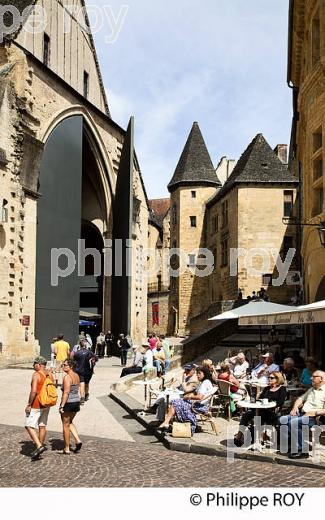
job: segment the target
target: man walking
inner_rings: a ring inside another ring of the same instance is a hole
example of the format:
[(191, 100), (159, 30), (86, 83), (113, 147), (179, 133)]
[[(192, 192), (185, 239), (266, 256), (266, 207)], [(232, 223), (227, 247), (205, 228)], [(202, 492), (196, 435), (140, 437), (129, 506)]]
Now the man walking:
[(109, 330), (108, 330), (105, 336), (106, 352), (107, 357), (109, 357), (113, 355), (113, 349), (114, 337), (111, 331)]
[(102, 331), (97, 338), (96, 343), (97, 348), (97, 352), (96, 352), (99, 358), (103, 358), (104, 357), (105, 345), (105, 337)]
[(93, 352), (87, 348), (86, 342), (85, 341), (80, 344), (80, 349), (74, 354), (74, 359), (77, 365), (75, 371), (79, 375), (80, 381), (80, 404), (83, 405), (89, 398), (89, 384), (93, 374), (93, 369), (94, 365), (98, 360), (97, 356)]
[[(34, 371), (31, 382), (31, 388), (27, 405), (25, 409), (26, 416), (25, 427), (36, 448), (31, 455), (32, 460), (37, 460), (43, 452), (47, 449), (44, 445), (46, 434), (46, 428), (50, 407), (42, 407), (38, 397), (44, 382), (47, 375), (46, 366), (47, 362), (45, 358), (40, 356), (35, 359), (33, 365)], [(52, 375), (49, 374), (51, 378), (54, 382)], [(36, 430), (38, 427), (38, 435)]]
[(68, 342), (64, 341), (64, 336), (65, 335), (62, 334), (58, 335), (58, 340), (54, 343), (54, 347), (56, 358), (55, 381), (56, 386), (58, 386), (60, 377), (60, 374), (62, 377), (63, 372), (62, 368), (62, 364), (70, 355), (70, 346)]

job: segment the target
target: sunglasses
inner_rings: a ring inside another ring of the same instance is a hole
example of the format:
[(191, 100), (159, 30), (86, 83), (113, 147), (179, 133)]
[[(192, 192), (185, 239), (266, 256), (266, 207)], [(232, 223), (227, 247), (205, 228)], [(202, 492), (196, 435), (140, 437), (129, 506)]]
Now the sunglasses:
[(277, 378), (273, 376), (271, 376), (270, 375), (269, 380), (273, 379), (276, 380)]

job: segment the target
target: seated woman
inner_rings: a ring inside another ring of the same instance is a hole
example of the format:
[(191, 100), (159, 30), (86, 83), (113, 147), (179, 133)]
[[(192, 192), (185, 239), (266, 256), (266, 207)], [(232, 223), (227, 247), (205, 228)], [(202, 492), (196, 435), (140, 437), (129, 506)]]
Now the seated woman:
[(203, 359), (201, 366), (204, 367), (204, 366), (208, 367), (209, 370), (211, 374), (212, 382), (214, 383), (217, 381), (218, 377), (218, 372), (215, 367), (212, 360), (210, 359), (205, 359), (204, 361)]
[(306, 360), (306, 368), (303, 369), (300, 380), (300, 386), (303, 388), (307, 389), (311, 387), (312, 385), (312, 381), (311, 376), (314, 371), (317, 370), (318, 366), (316, 362), (312, 357), (308, 357)]
[(231, 396), (230, 405), (230, 409), (233, 414), (236, 409), (235, 401), (242, 400), (245, 394), (246, 394), (246, 390), (240, 388), (241, 382), (231, 373), (231, 366), (229, 362), (223, 362), (220, 366), (219, 380), (223, 380), (233, 384), (230, 388), (230, 398)]
[[(260, 395), (260, 399), (266, 399), (276, 402), (276, 407), (271, 409), (262, 409), (260, 414), (261, 418), (261, 423), (275, 426), (278, 422), (277, 410), (283, 406), (286, 398), (286, 387), (284, 386), (285, 382), (283, 376), (280, 372), (276, 371), (269, 374), (269, 385), (263, 389)], [(234, 437), (234, 443), (237, 447), (241, 447), (244, 443), (244, 435), (243, 431), (246, 426), (247, 428), (249, 424), (254, 418), (256, 413), (254, 409), (248, 409), (242, 416), (240, 422), (240, 427), (245, 427), (240, 429)]]
[(178, 399), (172, 400), (170, 408), (165, 419), (159, 428), (161, 431), (165, 431), (169, 429), (169, 425), (171, 421), (175, 416), (179, 422), (191, 422), (192, 435), (195, 432), (197, 423), (196, 415), (192, 408), (193, 403), (196, 411), (199, 412), (204, 413), (208, 411), (209, 397), (213, 391), (213, 386), (211, 380), (211, 374), (208, 367), (198, 367), (196, 370), (199, 384), (194, 392), (184, 395), (183, 399)]

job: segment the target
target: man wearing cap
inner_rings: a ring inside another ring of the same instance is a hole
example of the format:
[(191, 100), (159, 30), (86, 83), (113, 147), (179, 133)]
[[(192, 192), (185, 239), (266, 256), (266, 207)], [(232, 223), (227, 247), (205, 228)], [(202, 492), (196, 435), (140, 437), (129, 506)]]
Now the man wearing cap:
[(268, 377), (271, 372), (280, 371), (279, 366), (273, 362), (273, 354), (269, 352), (261, 355), (259, 364), (253, 369), (251, 374), (253, 378), (257, 378), (262, 385), (268, 385)]
[(140, 351), (137, 345), (133, 345), (132, 348), (132, 363), (130, 367), (124, 367), (122, 371), (120, 377), (123, 377), (127, 375), (136, 373), (140, 373), (142, 372), (144, 355), (140, 352)]
[[(46, 368), (47, 360), (40, 356), (35, 359), (33, 365), (34, 371), (31, 382), (31, 388), (27, 405), (25, 409), (26, 416), (25, 427), (36, 448), (31, 455), (32, 460), (37, 460), (42, 453), (47, 449), (44, 445), (46, 434), (46, 428), (50, 407), (43, 408), (38, 397), (41, 390), (47, 374)], [(52, 375), (50, 374), (51, 379), (54, 381)], [(37, 436), (36, 429), (38, 427), (38, 434)]]

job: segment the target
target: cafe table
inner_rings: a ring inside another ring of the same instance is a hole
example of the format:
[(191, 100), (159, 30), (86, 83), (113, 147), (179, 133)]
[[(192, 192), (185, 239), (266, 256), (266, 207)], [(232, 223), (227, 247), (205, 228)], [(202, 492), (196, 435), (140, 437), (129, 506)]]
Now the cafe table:
[(161, 380), (158, 378), (154, 379), (148, 380), (141, 380), (133, 381), (133, 384), (139, 386), (143, 386), (144, 388), (144, 407), (146, 411), (149, 406), (148, 399), (150, 391), (149, 388), (150, 386), (159, 383), (157, 382), (161, 383)]
[[(248, 400), (241, 400), (236, 403), (237, 407), (242, 408), (251, 409), (255, 409), (256, 411), (255, 417), (260, 417), (260, 411), (263, 410), (275, 408), (277, 405), (275, 401), (262, 402), (262, 401), (257, 400), (254, 404)], [(254, 428), (254, 435), (255, 439), (252, 439), (253, 443), (246, 448), (262, 452), (264, 448), (261, 441), (261, 429), (257, 427), (258, 428)], [(255, 425), (255, 419), (254, 420), (254, 427)]]

